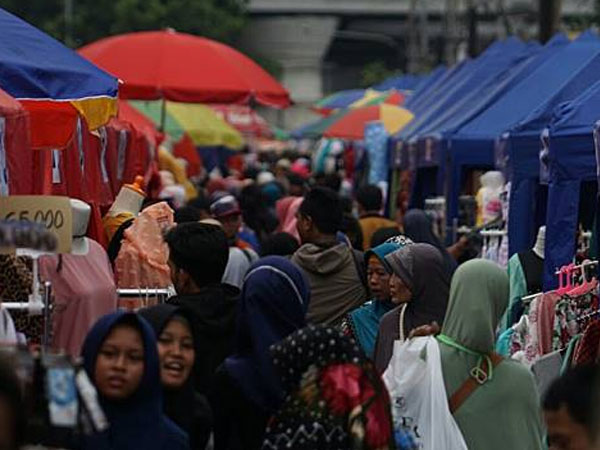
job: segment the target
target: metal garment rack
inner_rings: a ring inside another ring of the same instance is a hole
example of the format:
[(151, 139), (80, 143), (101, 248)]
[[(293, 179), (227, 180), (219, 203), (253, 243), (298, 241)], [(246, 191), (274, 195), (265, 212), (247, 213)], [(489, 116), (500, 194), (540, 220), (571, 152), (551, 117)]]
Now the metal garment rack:
[(131, 298), (142, 297), (148, 298), (153, 297), (158, 299), (160, 303), (164, 303), (167, 299), (175, 294), (174, 290), (167, 288), (118, 288), (117, 293), (119, 297)]
[[(581, 264), (571, 268), (571, 274), (578, 271), (585, 271), (585, 268), (590, 267), (597, 266), (600, 262), (596, 260), (591, 261), (585, 261)], [(531, 302), (535, 298), (543, 292), (539, 292), (534, 294), (533, 294), (522, 297), (521, 300), (522, 302), (527, 303)], [(555, 275), (560, 275), (564, 273), (564, 271), (558, 270), (555, 273)]]

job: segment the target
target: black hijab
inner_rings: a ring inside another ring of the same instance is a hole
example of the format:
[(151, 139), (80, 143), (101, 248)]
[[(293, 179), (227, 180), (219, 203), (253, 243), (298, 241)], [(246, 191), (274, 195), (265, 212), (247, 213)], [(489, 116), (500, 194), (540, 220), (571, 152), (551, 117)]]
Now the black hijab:
[(416, 243), (427, 243), (437, 248), (441, 254), (448, 270), (452, 273), (456, 270), (457, 263), (448, 252), (445, 247), (433, 231), (433, 225), (431, 219), (423, 210), (417, 209), (411, 209), (406, 214), (403, 221), (404, 231), (405, 235), (411, 239)]
[[(412, 294), (412, 298), (406, 305), (403, 322), (404, 333), (406, 338), (412, 329), (436, 321), (441, 327), (445, 315), (449, 296), (449, 290), (451, 275), (439, 251), (430, 244), (421, 243), (406, 246), (386, 256), (385, 261), (389, 270), (399, 277), (410, 290)], [(394, 341), (400, 339), (400, 317), (403, 306), (401, 305), (384, 315), (381, 321), (375, 351), (375, 363), (378, 370), (382, 373), (386, 368), (392, 356)]]
[[(163, 387), (164, 413), (190, 436), (191, 449), (205, 448), (209, 437), (212, 423), (212, 415), (210, 407), (205, 397), (197, 393), (194, 388), (194, 374), (192, 373), (184, 385), (178, 389), (168, 389)], [(160, 304), (152, 307), (141, 309), (138, 313), (150, 324), (156, 335), (157, 341), (164, 329), (171, 320), (178, 317), (183, 319), (191, 330), (194, 340), (196, 340), (193, 325), (193, 319), (188, 311), (171, 304)]]

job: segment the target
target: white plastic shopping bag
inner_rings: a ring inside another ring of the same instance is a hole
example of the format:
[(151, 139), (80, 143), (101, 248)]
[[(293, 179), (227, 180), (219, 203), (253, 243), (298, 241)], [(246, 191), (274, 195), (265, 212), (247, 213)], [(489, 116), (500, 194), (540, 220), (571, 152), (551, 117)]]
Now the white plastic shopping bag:
[(422, 450), (469, 450), (459, 428), (450, 412), (442, 373), (439, 346), (435, 337), (418, 337), (403, 342), (395, 341), (392, 359), (382, 377), (389, 391), (392, 403), (392, 410), (395, 430), (401, 429), (411, 433)]

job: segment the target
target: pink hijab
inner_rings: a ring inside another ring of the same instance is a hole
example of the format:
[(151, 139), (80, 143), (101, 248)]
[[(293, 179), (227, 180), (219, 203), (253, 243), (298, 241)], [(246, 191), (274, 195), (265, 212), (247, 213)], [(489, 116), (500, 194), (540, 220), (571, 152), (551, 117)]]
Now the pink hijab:
[(296, 214), (303, 200), (303, 197), (296, 197), (288, 196), (277, 201), (276, 206), (276, 211), (279, 222), (278, 232), (285, 232), (290, 234), (300, 241), (300, 238), (296, 228)]

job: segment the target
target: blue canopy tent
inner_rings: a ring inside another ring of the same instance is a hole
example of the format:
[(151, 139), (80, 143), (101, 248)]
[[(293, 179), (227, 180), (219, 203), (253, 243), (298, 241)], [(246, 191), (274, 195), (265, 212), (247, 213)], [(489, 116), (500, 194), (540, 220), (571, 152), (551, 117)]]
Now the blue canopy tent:
[[(494, 44), (479, 58), (471, 65), (471, 69), (462, 78), (447, 89), (427, 111), (417, 117), (399, 135), (400, 138), (408, 139), (413, 145), (408, 148), (414, 149), (409, 157), (409, 168), (416, 176), (412, 184), (411, 207), (422, 207), (425, 198), (442, 192), (443, 168), (444, 164), (439, 152), (439, 145), (434, 145), (434, 140), (428, 139), (419, 142), (419, 137), (439, 131), (435, 126), (440, 126), (444, 122), (438, 118), (451, 119), (447, 114), (449, 109), (459, 110), (458, 105), (463, 106), (467, 105), (478, 98), (492, 86), (504, 77), (506, 73), (517, 64), (530, 57), (532, 52), (537, 50), (539, 46), (524, 43), (515, 38), (510, 38), (505, 41)], [(442, 165), (441, 170), (437, 170), (438, 165)]]
[(572, 261), (576, 246), (576, 234), (578, 221), (580, 191), (583, 181), (595, 181), (597, 176), (596, 152), (594, 146), (594, 124), (600, 116), (600, 82), (599, 80), (573, 101), (562, 104), (556, 108), (548, 129), (549, 143), (546, 163), (548, 174), (548, 203), (546, 225), (546, 245), (544, 286), (549, 289), (556, 287), (557, 278), (554, 273), (556, 269)]
[[(552, 59), (539, 69), (546, 70), (539, 74), (546, 78), (552, 78), (556, 81), (553, 91), (548, 93), (540, 104), (523, 119), (510, 128), (503, 136), (498, 147), (498, 160), (507, 162), (505, 168), (508, 178), (512, 181), (511, 186), (509, 218), (509, 254), (513, 254), (530, 248), (533, 243), (537, 226), (544, 222), (545, 215), (535, 221), (531, 211), (538, 200), (540, 167), (539, 163), (540, 141), (540, 134), (550, 121), (555, 108), (561, 103), (575, 99), (600, 77), (600, 41), (597, 36), (591, 33), (585, 33), (563, 50), (561, 59)], [(543, 201), (542, 208), (548, 203)], [(535, 87), (540, 88), (538, 82)]]
[[(511, 186), (509, 222), (509, 236), (510, 254), (523, 250), (531, 246), (535, 227), (535, 218), (532, 212), (538, 186), (539, 166), (538, 160), (540, 131), (548, 122), (554, 106), (577, 95), (587, 85), (594, 80), (594, 72), (598, 70), (600, 50), (598, 39), (587, 32), (575, 41), (557, 50), (528, 76), (512, 88), (500, 99), (448, 138), (448, 163), (450, 167), (448, 186), (448, 222), (458, 215), (458, 198), (464, 169), (470, 166), (505, 167)], [(504, 140), (500, 140), (504, 132), (510, 132)], [(494, 149), (498, 149), (499, 157), (495, 158)]]
[[(447, 137), (479, 114), (492, 104), (497, 101), (509, 90), (524, 79), (544, 61), (560, 48), (564, 47), (570, 41), (561, 33), (552, 39), (542, 48), (536, 43), (529, 43), (526, 51), (528, 56), (505, 72), (483, 84), (462, 99), (445, 108), (423, 128), (419, 132), (418, 142), (414, 143), (416, 150), (415, 162), (418, 173), (417, 182), (421, 181), (421, 172), (426, 174), (425, 183), (436, 183), (436, 188), (432, 195), (443, 193), (446, 180), (446, 156), (448, 149), (448, 141)], [(439, 167), (436, 178), (430, 181), (432, 167)], [(417, 195), (420, 191), (414, 190)]]

